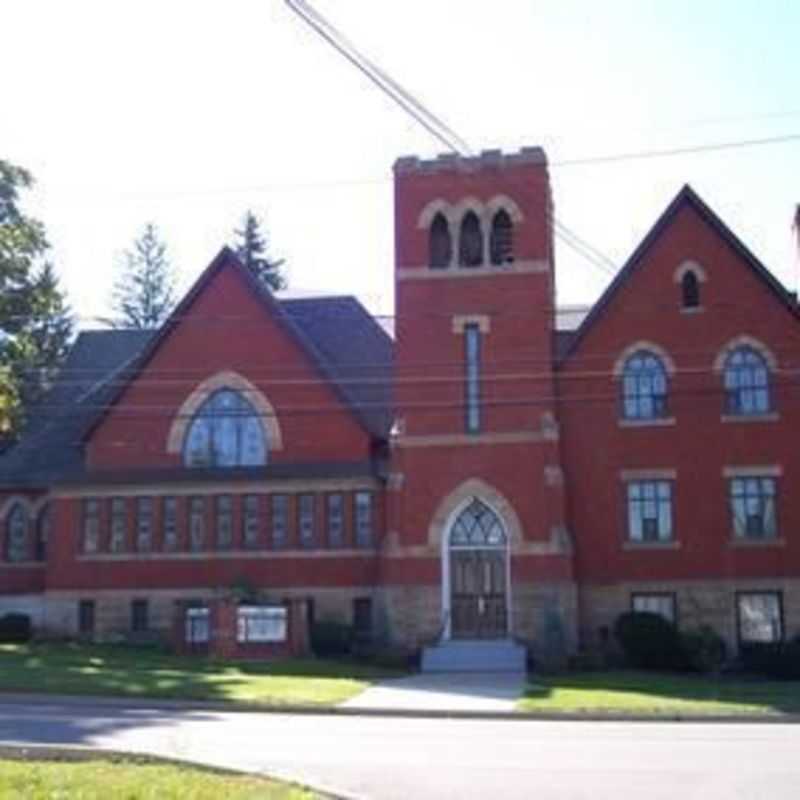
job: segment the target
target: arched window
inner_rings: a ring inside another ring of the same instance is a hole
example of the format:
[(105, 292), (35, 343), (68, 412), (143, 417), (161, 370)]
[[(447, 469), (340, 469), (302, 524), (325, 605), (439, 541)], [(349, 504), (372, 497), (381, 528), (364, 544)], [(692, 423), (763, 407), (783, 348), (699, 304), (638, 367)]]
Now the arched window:
[(696, 308), (700, 306), (700, 288), (698, 278), (694, 271), (688, 269), (684, 274), (681, 280), (681, 286), (682, 304), (683, 308)]
[(451, 547), (501, 547), (506, 545), (506, 534), (499, 518), (491, 508), (477, 498), (473, 498), (469, 505), (461, 511), (451, 529), (449, 542)]
[(265, 464), (267, 459), (268, 443), (265, 439), (264, 429), (256, 411), (247, 399), (239, 392), (225, 388), (215, 392), (203, 403), (195, 414), (187, 430), (183, 454), (185, 465), (191, 467), (219, 467), (256, 466)]
[(452, 239), (448, 221), (441, 212), (436, 214), (431, 224), (429, 232), (429, 246), (430, 268), (448, 268), (452, 259)]
[(36, 531), (34, 553), (35, 560), (40, 561), (46, 561), (47, 555), (47, 547), (50, 537), (52, 516), (50, 503), (48, 503), (40, 510), (36, 524)]
[(10, 510), (6, 519), (6, 557), (9, 562), (19, 562), (27, 560), (28, 518), (27, 511), (24, 505), (18, 502)]
[(648, 420), (667, 416), (667, 377), (664, 365), (657, 355), (647, 350), (639, 350), (629, 357), (625, 363), (623, 371), (622, 390), (623, 415), (626, 420)]
[(503, 209), (499, 209), (493, 218), (490, 239), (490, 257), (492, 265), (500, 265), (513, 262), (513, 225), (510, 215)]
[(480, 266), (483, 262), (483, 237), (479, 219), (475, 211), (468, 211), (463, 217), (460, 228), (459, 243), (459, 265), (463, 267), (471, 267)]
[(751, 346), (741, 346), (732, 351), (725, 361), (724, 371), (725, 405), (727, 414), (744, 416), (766, 413), (770, 410), (769, 371), (765, 358)]

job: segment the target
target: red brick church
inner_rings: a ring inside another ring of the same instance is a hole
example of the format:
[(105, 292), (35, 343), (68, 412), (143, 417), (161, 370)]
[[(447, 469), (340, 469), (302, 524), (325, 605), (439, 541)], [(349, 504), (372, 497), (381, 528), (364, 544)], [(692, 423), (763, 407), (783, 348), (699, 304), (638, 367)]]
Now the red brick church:
[(796, 300), (688, 185), (677, 194), (583, 321), (571, 329), (556, 308), (551, 194), (545, 154), (533, 147), (511, 155), (489, 150), (474, 158), (401, 159), (395, 164), (396, 323), (392, 338), (353, 297), (277, 300), (225, 249), (210, 263), (161, 329), (155, 331), (89, 330), (79, 335), (62, 373), (19, 444), (0, 458), (0, 612), (26, 611), (40, 629), (99, 638), (172, 630), (177, 617), (190, 643), (213, 639), (213, 605), (243, 586), (262, 600), (239, 609), (239, 642), (285, 641), (287, 621), (276, 608), (302, 609), (307, 619), (352, 623), (363, 637), (426, 650), (430, 668), (473, 658), (480, 643), (503, 646), (512, 661), (526, 644), (541, 659), (591, 646), (606, 638), (617, 616), (630, 608), (657, 611), (682, 626), (710, 623), (734, 649), (743, 642), (779, 640), (800, 631), (800, 503), (790, 489), (800, 478), (799, 322)]

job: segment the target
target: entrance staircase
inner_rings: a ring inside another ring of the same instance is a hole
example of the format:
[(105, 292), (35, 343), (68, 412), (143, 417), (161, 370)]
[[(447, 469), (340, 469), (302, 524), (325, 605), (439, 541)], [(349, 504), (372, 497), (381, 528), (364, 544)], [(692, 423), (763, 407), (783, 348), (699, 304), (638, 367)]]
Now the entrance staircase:
[(423, 648), (421, 668), (423, 672), (503, 672), (524, 673), (526, 669), (526, 649), (509, 639), (458, 639), (456, 640), (443, 640), (437, 644)]

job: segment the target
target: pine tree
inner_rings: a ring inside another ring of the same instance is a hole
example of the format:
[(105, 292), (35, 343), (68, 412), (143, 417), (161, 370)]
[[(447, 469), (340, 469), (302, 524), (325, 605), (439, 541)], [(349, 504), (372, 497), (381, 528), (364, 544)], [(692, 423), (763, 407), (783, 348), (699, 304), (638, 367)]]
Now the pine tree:
[(43, 225), (38, 221), (22, 213), (18, 205), (20, 189), (30, 189), (33, 184), (32, 176), (25, 170), (0, 160), (0, 437), (6, 440), (19, 434), (23, 428), (26, 416), (46, 392), (65, 355), (72, 337), (73, 321), (52, 265), (44, 259), (49, 247)]
[(260, 221), (253, 212), (248, 210), (243, 219), (243, 227), (234, 231), (237, 238), (234, 248), (237, 255), (245, 266), (271, 291), (277, 291), (286, 288), (287, 282), (281, 268), (285, 263), (283, 259), (273, 260), (268, 254), (268, 244), (266, 235), (262, 233)]
[(135, 240), (133, 249), (125, 251), (124, 260), (112, 291), (112, 305), (115, 315), (111, 322), (114, 327), (146, 329), (156, 328), (167, 318), (175, 303), (175, 281), (173, 269), (166, 253), (166, 244), (160, 240), (156, 226), (149, 222), (145, 227), (141, 236)]

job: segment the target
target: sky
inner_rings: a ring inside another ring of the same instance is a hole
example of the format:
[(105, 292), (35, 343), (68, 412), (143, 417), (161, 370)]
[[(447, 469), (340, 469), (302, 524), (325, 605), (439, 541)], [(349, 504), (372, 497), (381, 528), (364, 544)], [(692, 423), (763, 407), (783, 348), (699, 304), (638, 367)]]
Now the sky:
[[(24, 0), (3, 9), (0, 157), (32, 170), (38, 184), (23, 206), (45, 223), (52, 245), (51, 255), (82, 328), (97, 327), (96, 317), (108, 316), (111, 286), (123, 252), (149, 221), (161, 229), (182, 290), (188, 287), (230, 237), (247, 208), (264, 218), (272, 256), (285, 258), (292, 291), (355, 294), (375, 314), (392, 314), (393, 226), (391, 167), (403, 155), (433, 156), (444, 148), (290, 12), (283, 0), (113, 0)], [(688, 181), (789, 289), (796, 290), (800, 271), (790, 222), (800, 197), (800, 141), (668, 157), (559, 167), (559, 161), (800, 134), (800, 4), (793, 0), (608, 0), (602, 3), (571, 0), (403, 0), (311, 0), (312, 5), (477, 150), (542, 145), (548, 153), (557, 217), (614, 263), (621, 265), (680, 187)], [(558, 303), (592, 303), (610, 279), (598, 266), (559, 241), (556, 253)]]

